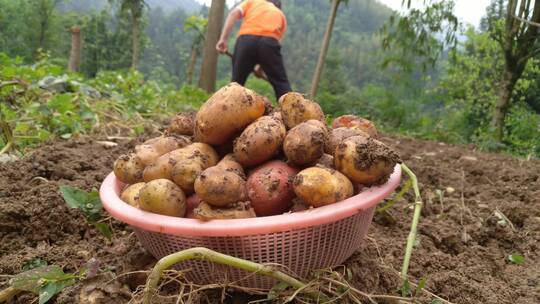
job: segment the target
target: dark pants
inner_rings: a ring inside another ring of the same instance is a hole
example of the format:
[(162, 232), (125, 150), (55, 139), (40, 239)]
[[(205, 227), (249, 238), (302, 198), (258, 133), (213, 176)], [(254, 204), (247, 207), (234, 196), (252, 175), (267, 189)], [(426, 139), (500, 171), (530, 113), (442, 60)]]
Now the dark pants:
[(233, 72), (232, 81), (244, 85), (249, 75), (253, 70), (256, 64), (259, 64), (267, 76), (269, 81), (273, 87), (277, 99), (287, 92), (291, 92), (291, 88), (287, 77), (281, 53), (281, 45), (276, 39), (268, 37), (249, 35), (241, 35), (236, 42), (233, 58)]

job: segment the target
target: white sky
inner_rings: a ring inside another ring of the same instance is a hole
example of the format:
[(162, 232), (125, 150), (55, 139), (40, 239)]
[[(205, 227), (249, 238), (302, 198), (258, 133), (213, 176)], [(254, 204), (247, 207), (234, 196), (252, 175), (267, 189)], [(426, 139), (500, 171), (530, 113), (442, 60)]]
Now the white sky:
[[(455, 0), (456, 4), (455, 11), (456, 16), (465, 22), (472, 24), (476, 27), (478, 27), (481, 18), (485, 13), (485, 9), (490, 2), (490, 0)], [(401, 7), (402, 0), (377, 0), (395, 10), (402, 10)], [(416, 3), (419, 7), (422, 4), (423, 0), (412, 0), (412, 3)], [(205, 3), (209, 5), (211, 2), (211, 0), (195, 0), (201, 3)], [(227, 5), (232, 5), (238, 1), (236, 0), (227, 0)], [(328, 1), (326, 0), (314, 0), (317, 1)], [(282, 0), (284, 2), (288, 0)]]

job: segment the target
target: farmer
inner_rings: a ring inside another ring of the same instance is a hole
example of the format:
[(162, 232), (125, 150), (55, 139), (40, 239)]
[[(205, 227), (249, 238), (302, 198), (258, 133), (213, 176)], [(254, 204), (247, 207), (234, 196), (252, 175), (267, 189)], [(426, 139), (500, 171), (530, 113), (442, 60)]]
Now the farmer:
[(221, 53), (227, 53), (228, 49), (227, 44), (231, 31), (237, 20), (243, 19), (236, 42), (233, 58), (233, 64), (232, 81), (244, 85), (248, 76), (255, 69), (256, 76), (266, 75), (274, 90), (277, 99), (286, 93), (292, 91), (287, 77), (281, 53), (281, 42), (285, 33), (287, 25), (285, 16), (281, 9), (281, 0), (246, 0), (231, 11), (227, 18), (219, 40), (216, 46), (217, 51)]

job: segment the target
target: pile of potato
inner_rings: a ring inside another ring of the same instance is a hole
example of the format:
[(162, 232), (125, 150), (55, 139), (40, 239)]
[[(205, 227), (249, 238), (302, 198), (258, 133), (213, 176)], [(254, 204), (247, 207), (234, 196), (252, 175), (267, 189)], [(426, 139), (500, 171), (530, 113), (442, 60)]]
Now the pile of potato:
[(136, 147), (132, 153), (120, 156), (114, 164), (115, 175), (121, 181), (130, 185), (121, 193), (121, 198), (129, 204), (143, 210), (164, 215), (193, 218), (203, 220), (245, 218), (273, 215), (336, 203), (352, 196), (364, 186), (378, 185), (386, 182), (394, 167), (400, 160), (397, 154), (377, 139), (377, 130), (370, 121), (351, 115), (342, 116), (334, 120), (331, 127), (326, 125), (324, 113), (318, 104), (297, 93), (288, 93), (280, 98), (278, 107), (274, 110), (268, 100), (234, 82), (218, 90), (198, 111), (178, 114), (162, 137), (151, 139)]

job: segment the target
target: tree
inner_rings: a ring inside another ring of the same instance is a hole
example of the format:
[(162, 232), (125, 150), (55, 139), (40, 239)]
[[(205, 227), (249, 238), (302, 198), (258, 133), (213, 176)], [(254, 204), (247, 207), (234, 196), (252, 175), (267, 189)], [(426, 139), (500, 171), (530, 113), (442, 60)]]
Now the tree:
[(495, 139), (499, 142), (503, 140), (505, 119), (512, 101), (512, 94), (517, 82), (522, 76), (528, 61), (537, 54), (540, 54), (540, 0), (509, 0), (506, 7), (505, 22), (493, 31), (493, 38), (498, 42), (504, 53), (504, 69), (501, 76), (498, 100), (494, 110), (492, 125), (493, 125)]
[(199, 87), (208, 92), (211, 92), (215, 91), (217, 68), (218, 53), (215, 47), (219, 39), (223, 22), (225, 5), (225, 0), (212, 0), (208, 20), (208, 24), (205, 36), (203, 58), (199, 83)]
[(329, 18), (327, 24), (326, 29), (321, 48), (315, 71), (312, 82), (310, 94), (313, 99), (316, 96), (317, 90), (322, 72), (328, 49), (335, 20), (337, 14), (337, 10), (341, 2), (346, 2), (349, 0), (332, 0), (332, 3)]
[(132, 59), (131, 66), (133, 69), (137, 69), (139, 63), (140, 55), (140, 40), (141, 20), (143, 15), (144, 9), (148, 6), (144, 0), (115, 0), (120, 2), (120, 10), (125, 13), (128, 13), (130, 18), (131, 23), (132, 37)]
[(37, 10), (38, 19), (39, 25), (39, 48), (44, 49), (45, 47), (45, 40), (47, 31), (50, 26), (50, 20), (53, 14), (56, 7), (62, 0), (33, 0), (33, 4)]
[(184, 32), (188, 32), (193, 31), (195, 36), (192, 42), (190, 52), (190, 59), (188, 64), (187, 75), (187, 83), (191, 85), (192, 83), (193, 74), (196, 62), (201, 52), (201, 48), (203, 44), (206, 28), (208, 24), (208, 19), (201, 16), (194, 15), (189, 17), (186, 21), (184, 25)]

